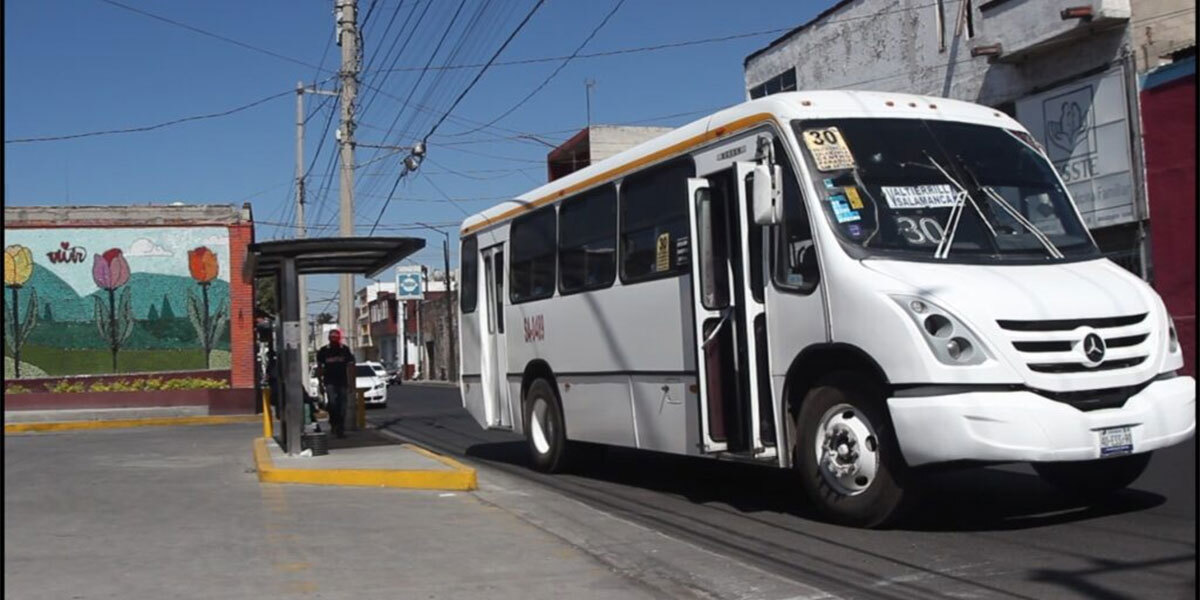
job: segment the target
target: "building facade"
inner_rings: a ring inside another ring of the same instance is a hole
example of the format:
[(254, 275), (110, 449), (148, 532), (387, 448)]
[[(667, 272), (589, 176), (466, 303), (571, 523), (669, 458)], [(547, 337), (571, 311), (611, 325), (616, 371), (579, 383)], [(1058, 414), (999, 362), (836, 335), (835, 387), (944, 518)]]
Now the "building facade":
[(1175, 0), (1142, 1), (1114, 0), (844, 0), (745, 59), (745, 82), (748, 98), (784, 91), (812, 89), (873, 89), (953, 98), (992, 106), (1018, 119), (1039, 139), (1064, 178), (1101, 250), (1122, 266), (1148, 279), (1151, 275), (1148, 230), (1149, 212), (1145, 180), (1136, 77), (1157, 52), (1194, 44), (1194, 26), (1180, 27), (1180, 23), (1194, 22), (1194, 5)]
[(202, 377), (226, 380), (233, 389), (247, 390), (249, 410), (255, 408), (254, 281), (244, 268), (248, 245), (253, 242), (254, 230), (249, 205), (146, 205), (132, 206), (5, 207), (5, 380), (27, 380), (33, 386), (66, 379), (87, 388), (89, 379)]
[(399, 368), (401, 357), (398, 302), (394, 293), (387, 291), (381, 291), (368, 304), (370, 338), (373, 344), (374, 360), (379, 362), (389, 371)]
[(370, 303), (376, 300), (381, 293), (396, 294), (395, 282), (374, 282), (360, 289), (355, 295), (354, 307), (356, 344), (352, 349), (358, 361), (380, 361), (379, 350), (371, 334), (371, 318)]
[(1193, 45), (1191, 55), (1152, 70), (1142, 79), (1141, 103), (1146, 152), (1148, 193), (1150, 198), (1151, 248), (1155, 267), (1153, 283), (1174, 319), (1185, 361), (1184, 372), (1195, 374), (1196, 318), (1196, 212), (1197, 198), (1196, 175), (1196, 59)]
[(548, 181), (552, 181), (623, 151), (636, 145), (664, 134), (673, 129), (668, 127), (646, 126), (593, 125), (585, 128), (549, 152), (547, 156), (547, 173)]

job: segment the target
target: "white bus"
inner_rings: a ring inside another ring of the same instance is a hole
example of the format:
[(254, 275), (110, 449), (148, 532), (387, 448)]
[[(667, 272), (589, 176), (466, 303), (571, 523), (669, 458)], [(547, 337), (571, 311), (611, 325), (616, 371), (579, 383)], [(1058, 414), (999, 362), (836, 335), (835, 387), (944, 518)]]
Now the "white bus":
[(1189, 439), (1195, 430), (1195, 380), (1175, 373), (1184, 364), (1174, 327), (1161, 300), (1146, 283), (1101, 256), (1062, 180), (1037, 143), (1018, 122), (992, 108), (939, 98), (872, 92), (785, 92), (728, 108), (470, 217), (462, 224), (461, 389), (464, 406), (483, 427), (524, 433), (538, 469), (561, 470), (578, 441), (795, 468), (812, 503), (833, 520), (869, 527), (889, 521), (913, 496), (914, 466), (1029, 461), (1046, 481), (1077, 492), (1101, 493), (1125, 487), (1144, 471), (1152, 451)]

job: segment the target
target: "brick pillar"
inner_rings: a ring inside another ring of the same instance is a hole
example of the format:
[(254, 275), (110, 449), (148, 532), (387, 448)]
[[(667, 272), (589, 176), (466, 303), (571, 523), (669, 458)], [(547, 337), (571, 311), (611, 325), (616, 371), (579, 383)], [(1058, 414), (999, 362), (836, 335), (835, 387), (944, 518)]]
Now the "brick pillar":
[(230, 296), (231, 386), (235, 388), (252, 388), (255, 384), (254, 320), (254, 289), (253, 274), (248, 272), (245, 267), (249, 245), (253, 240), (253, 225), (248, 223), (229, 226), (230, 278)]

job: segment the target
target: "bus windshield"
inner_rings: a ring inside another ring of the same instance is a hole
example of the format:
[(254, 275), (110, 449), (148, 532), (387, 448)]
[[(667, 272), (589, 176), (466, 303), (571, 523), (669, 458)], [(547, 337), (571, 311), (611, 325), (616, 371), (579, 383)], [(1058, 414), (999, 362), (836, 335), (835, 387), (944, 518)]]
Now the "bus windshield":
[(793, 126), (815, 181), (823, 211), (846, 249), (857, 258), (880, 256), (912, 260), (942, 260), (952, 262), (1044, 262), (1099, 257), (1098, 250), (1050, 165), (1025, 133), (987, 126), (934, 120), (858, 118), (795, 121)]

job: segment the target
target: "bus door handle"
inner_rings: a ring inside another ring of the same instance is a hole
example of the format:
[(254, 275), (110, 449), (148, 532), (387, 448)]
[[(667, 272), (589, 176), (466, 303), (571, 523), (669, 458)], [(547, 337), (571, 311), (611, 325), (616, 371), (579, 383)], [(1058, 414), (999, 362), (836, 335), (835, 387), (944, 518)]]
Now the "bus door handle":
[(707, 347), (715, 338), (725, 324), (729, 319), (733, 311), (732, 306), (723, 310), (722, 311), (720, 320), (717, 324), (704, 340), (702, 343), (702, 347)]

